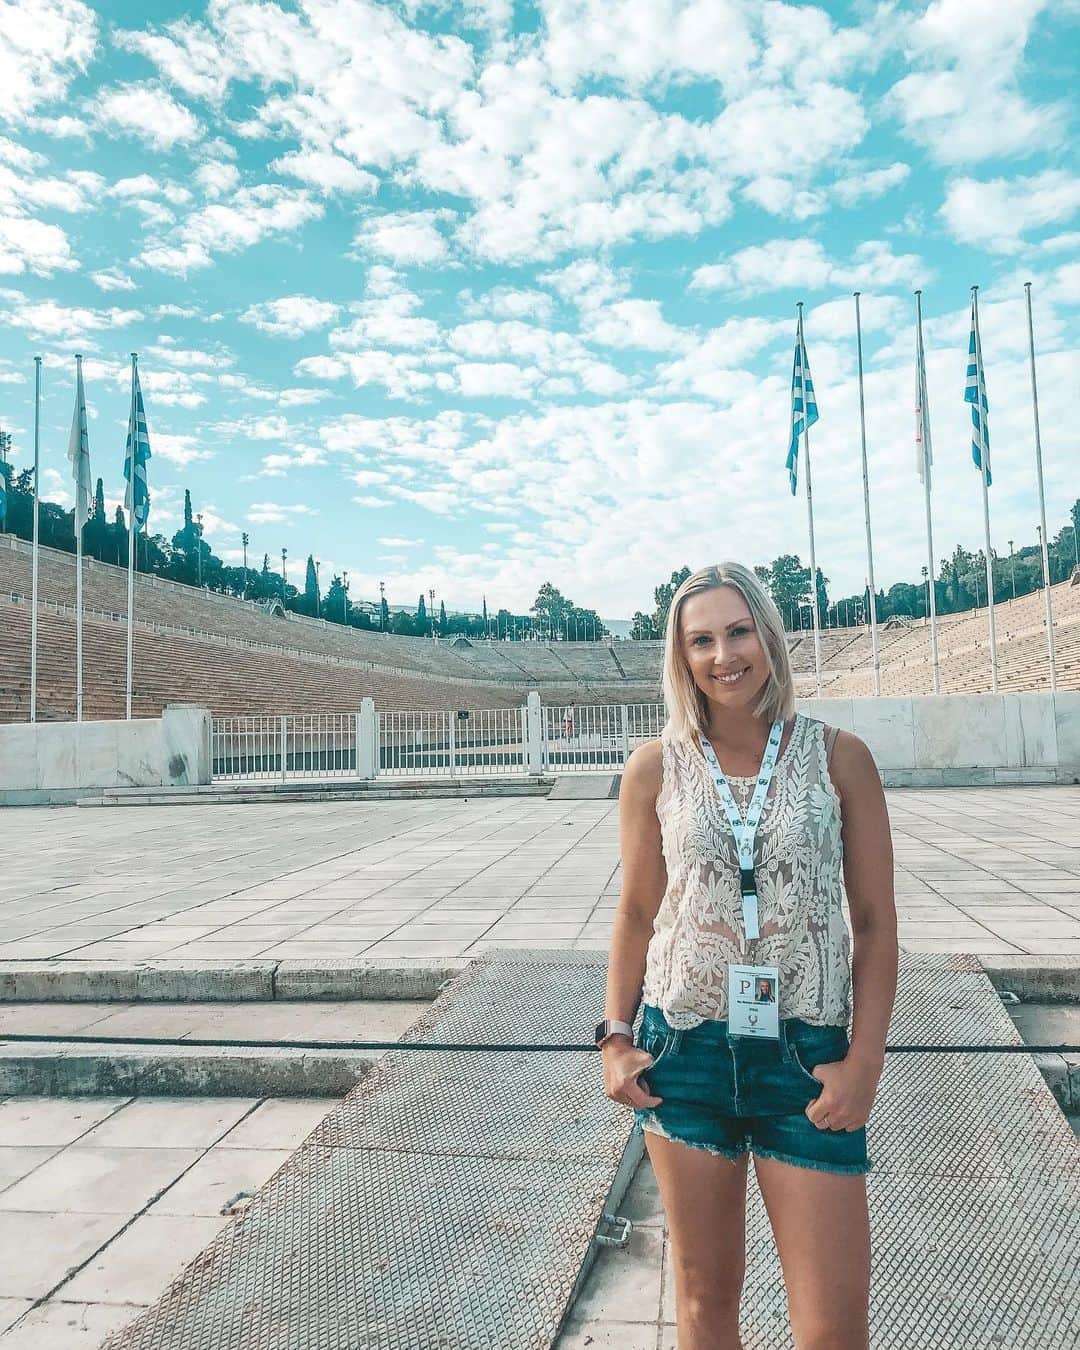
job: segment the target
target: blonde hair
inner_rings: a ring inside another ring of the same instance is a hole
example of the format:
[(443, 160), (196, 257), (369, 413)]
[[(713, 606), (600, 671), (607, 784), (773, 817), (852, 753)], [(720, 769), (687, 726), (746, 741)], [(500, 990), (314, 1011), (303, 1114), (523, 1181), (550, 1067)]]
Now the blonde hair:
[(668, 720), (665, 730), (678, 739), (692, 740), (709, 730), (708, 700), (696, 684), (682, 651), (680, 628), (681, 610), (686, 599), (695, 594), (728, 586), (742, 596), (753, 618), (768, 666), (769, 672), (754, 714), (770, 721), (789, 719), (794, 712), (794, 679), (782, 621), (777, 607), (754, 572), (740, 563), (728, 561), (698, 569), (677, 588), (669, 608), (665, 631), (662, 685)]

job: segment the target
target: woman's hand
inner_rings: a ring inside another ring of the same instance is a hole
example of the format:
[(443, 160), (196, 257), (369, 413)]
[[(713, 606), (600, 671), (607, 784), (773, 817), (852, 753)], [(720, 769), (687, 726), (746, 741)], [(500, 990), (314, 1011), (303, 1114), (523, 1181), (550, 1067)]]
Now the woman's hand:
[(627, 1037), (615, 1036), (602, 1047), (604, 1093), (610, 1099), (623, 1105), (638, 1108), (651, 1108), (660, 1104), (663, 1099), (649, 1094), (647, 1083), (639, 1077), (654, 1063), (654, 1056), (635, 1046)]
[(882, 1068), (863, 1060), (852, 1060), (850, 1056), (840, 1061), (819, 1064), (810, 1071), (824, 1085), (822, 1093), (807, 1106), (804, 1113), (818, 1129), (855, 1131), (865, 1125), (869, 1118)]

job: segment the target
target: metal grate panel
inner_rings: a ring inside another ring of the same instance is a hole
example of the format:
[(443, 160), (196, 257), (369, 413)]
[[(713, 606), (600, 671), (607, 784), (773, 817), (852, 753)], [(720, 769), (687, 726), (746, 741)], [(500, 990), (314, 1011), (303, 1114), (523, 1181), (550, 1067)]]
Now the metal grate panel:
[(369, 1350), (455, 1350), (466, 1345), (526, 1350), (552, 1345), (612, 1180), (610, 1164), (452, 1157), (305, 1146), (249, 1207), (182, 1276), (155, 1307), (107, 1343), (114, 1350)]
[[(549, 1350), (591, 1263), (598, 1218), (620, 1199), (632, 1117), (601, 1096), (596, 1057), (588, 1052), (391, 1052), (328, 1116), (250, 1205), (145, 1314), (106, 1343), (113, 1350)], [(874, 1350), (1069, 1350), (1080, 1341), (1080, 1147), (1030, 1058), (1024, 1055), (930, 1054), (889, 1056), (867, 1135), (875, 1168), (867, 1180), (874, 1248), (871, 1324)], [(488, 952), (445, 989), (406, 1039), (580, 1043), (603, 1000), (607, 955), (595, 951)], [(1019, 1044), (1018, 1034), (975, 957), (902, 953), (891, 1042)], [(792, 1350), (784, 1287), (771, 1227), (751, 1168), (747, 1209), (747, 1277), (741, 1310), (746, 1350)]]

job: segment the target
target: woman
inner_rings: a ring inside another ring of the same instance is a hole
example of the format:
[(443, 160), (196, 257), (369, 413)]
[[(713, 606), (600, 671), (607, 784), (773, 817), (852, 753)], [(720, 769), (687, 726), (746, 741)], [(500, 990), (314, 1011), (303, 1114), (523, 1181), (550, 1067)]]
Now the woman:
[[(867, 1350), (870, 1244), (865, 1175), (870, 1169), (865, 1128), (883, 1066), (898, 960), (890, 830), (880, 779), (870, 752), (858, 738), (794, 711), (793, 677), (779, 613), (752, 570), (731, 562), (700, 570), (683, 582), (672, 599), (666, 629), (663, 680), (668, 719), (660, 739), (640, 746), (627, 760), (619, 799), (623, 876), (610, 953), (604, 1024), (597, 1031), (607, 1097), (635, 1108), (666, 1210), (672, 1246), (680, 1350), (740, 1350), (739, 1308), (745, 1265), (745, 1207), (748, 1146), (777, 1244), (796, 1350)], [(841, 902), (842, 866), (854, 937), (853, 973)], [(645, 1007), (637, 1046), (630, 1027), (641, 1000)]]

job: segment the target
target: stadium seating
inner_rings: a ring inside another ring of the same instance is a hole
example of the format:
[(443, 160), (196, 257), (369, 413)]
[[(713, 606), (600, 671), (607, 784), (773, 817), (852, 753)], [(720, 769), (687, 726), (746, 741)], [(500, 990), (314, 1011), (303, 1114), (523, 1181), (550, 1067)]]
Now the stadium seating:
[[(166, 702), (205, 701), (217, 715), (352, 711), (367, 694), (381, 710), (519, 706), (530, 689), (539, 689), (544, 702), (633, 703), (659, 701), (662, 642), (556, 643), (411, 638), (349, 628), (300, 615), (273, 616), (249, 602), (147, 576), (136, 578), (134, 713), (155, 716)], [(126, 671), (126, 570), (87, 559), (84, 572), (84, 715), (93, 718), (123, 715)], [(39, 569), (39, 716), (69, 718), (75, 711), (74, 555), (42, 548)], [(28, 714), (31, 557), (26, 543), (0, 534), (0, 721), (24, 720)], [(1042, 593), (997, 606), (999, 685), (1002, 690), (1047, 688), (1049, 681)], [(942, 692), (984, 692), (990, 684), (986, 610), (940, 618), (939, 647)], [(929, 627), (920, 621), (879, 628), (882, 693), (900, 695), (932, 692)], [(826, 629), (821, 634), (823, 694), (849, 698), (873, 693), (871, 640), (867, 629)], [(1080, 690), (1080, 585), (1060, 584), (1053, 591), (1059, 687)], [(814, 645), (811, 633), (791, 635), (790, 648), (798, 693), (814, 692)]]

